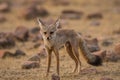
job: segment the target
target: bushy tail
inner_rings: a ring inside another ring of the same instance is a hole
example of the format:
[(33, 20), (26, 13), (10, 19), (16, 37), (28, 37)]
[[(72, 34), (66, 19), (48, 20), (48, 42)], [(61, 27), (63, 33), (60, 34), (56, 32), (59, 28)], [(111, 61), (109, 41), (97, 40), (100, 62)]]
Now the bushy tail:
[(87, 45), (84, 39), (79, 35), (80, 38), (79, 43), (80, 48), (84, 58), (86, 59), (87, 63), (88, 63), (94, 66), (98, 66), (102, 65), (102, 60), (99, 56), (92, 54), (91, 53), (88, 49), (86, 45)]

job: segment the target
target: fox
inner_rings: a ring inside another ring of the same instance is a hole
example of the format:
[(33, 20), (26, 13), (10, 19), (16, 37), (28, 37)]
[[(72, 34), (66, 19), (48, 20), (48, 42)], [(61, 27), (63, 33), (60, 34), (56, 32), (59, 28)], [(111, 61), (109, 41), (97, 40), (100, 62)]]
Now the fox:
[(61, 47), (64, 47), (66, 51), (73, 61), (74, 61), (75, 65), (75, 66), (72, 72), (73, 73), (77, 71), (80, 72), (81, 70), (81, 62), (79, 56), (79, 48), (80, 50), (81, 51), (83, 56), (87, 62), (89, 64), (94, 66), (98, 66), (102, 65), (102, 60), (99, 56), (92, 54), (91, 53), (88, 48), (87, 45), (87, 44), (83, 37), (78, 33), (75, 30), (71, 29), (66, 29), (60, 28), (60, 18), (59, 18), (53, 23), (49, 25), (45, 24), (40, 18), (37, 19), (40, 29), (40, 34), (42, 35), (45, 47), (46, 50), (48, 54), (47, 69), (46, 76), (48, 76), (50, 71), (51, 61), (52, 58), (51, 57), (52, 52), (54, 52), (56, 59), (56, 65), (57, 63), (56, 68), (57, 73), (59, 76), (59, 65), (60, 67), (59, 58), (59, 51)]

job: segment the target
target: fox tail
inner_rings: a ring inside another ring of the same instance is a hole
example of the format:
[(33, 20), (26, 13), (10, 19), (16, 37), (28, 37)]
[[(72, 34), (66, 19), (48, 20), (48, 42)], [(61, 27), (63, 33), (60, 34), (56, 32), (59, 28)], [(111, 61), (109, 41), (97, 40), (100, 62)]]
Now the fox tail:
[(85, 41), (82, 37), (82, 36), (79, 35), (80, 39), (79, 42), (79, 46), (81, 50), (83, 56), (86, 60), (88, 64), (90, 64), (94, 66), (98, 66), (102, 65), (102, 60), (99, 56), (92, 54), (91, 53), (87, 47), (86, 45), (87, 45)]

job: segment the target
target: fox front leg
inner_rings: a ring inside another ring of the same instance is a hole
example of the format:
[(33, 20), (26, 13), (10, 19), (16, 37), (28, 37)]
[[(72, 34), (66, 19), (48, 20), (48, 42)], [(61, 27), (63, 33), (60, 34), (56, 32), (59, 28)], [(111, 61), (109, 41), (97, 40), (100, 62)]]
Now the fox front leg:
[(58, 49), (54, 49), (54, 51), (56, 58), (57, 63), (57, 67), (56, 70), (57, 68), (57, 73), (59, 76), (59, 53)]
[(47, 71), (46, 75), (47, 77), (50, 71), (51, 61), (51, 59), (52, 49), (50, 49), (46, 48), (48, 55), (48, 60)]

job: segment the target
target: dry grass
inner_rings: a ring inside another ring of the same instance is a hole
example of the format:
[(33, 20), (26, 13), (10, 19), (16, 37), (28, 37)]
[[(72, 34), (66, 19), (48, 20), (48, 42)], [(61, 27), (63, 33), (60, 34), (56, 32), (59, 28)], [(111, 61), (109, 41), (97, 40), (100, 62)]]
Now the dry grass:
[[(74, 9), (78, 11), (80, 11), (79, 10), (84, 12), (82, 19), (76, 20), (65, 20), (69, 23), (67, 25), (63, 25), (63, 27), (76, 30), (77, 31), (83, 33), (83, 35), (92, 35), (93, 37), (102, 38), (107, 38), (105, 37), (111, 38), (113, 37), (114, 38), (113, 42), (114, 44), (120, 42), (120, 39), (118, 34), (117, 36), (114, 34), (112, 34), (112, 32), (120, 27), (120, 12), (118, 13), (114, 10), (120, 7), (120, 5), (118, 6), (115, 5), (115, 1), (119, 1), (120, 4), (120, 1), (118, 0), (100, 0), (102, 1), (96, 0), (70, 0), (71, 4), (67, 6), (56, 6), (52, 5), (51, 1), (46, 2), (43, 6), (50, 12), (50, 16), (47, 18), (51, 18), (55, 19), (59, 16), (60, 16), (61, 11), (65, 9)], [(23, 47), (21, 43), (17, 43), (20, 49), (24, 50), (27, 54), (27, 56), (19, 58), (14, 58), (0, 59), (0, 80), (50, 80), (51, 76), (45, 77), (44, 78), (46, 71), (47, 66), (46, 57), (45, 59), (41, 59), (41, 67), (37, 69), (26, 70), (22, 70), (21, 68), (21, 64), (31, 56), (39, 52), (39, 49), (31, 49), (31, 50), (28, 48), (34, 44), (30, 42), (25, 43), (26, 46)], [(83, 65), (82, 68), (87, 68), (85, 67), (93, 68), (97, 69), (98, 72), (97, 73), (77, 74), (70, 74), (71, 71), (72, 73), (72, 68), (74, 67), (74, 63), (73, 62), (68, 55), (67, 55), (65, 50), (61, 50), (60, 53), (60, 72), (61, 80), (98, 80), (102, 77), (109, 77), (114, 79), (115, 80), (120, 80), (120, 61), (116, 62), (112, 62), (104, 63), (103, 66), (98, 67), (94, 67), (89, 65), (85, 63), (84, 59), (81, 59)], [(12, 7), (12, 9), (10, 13), (7, 13), (5, 14), (7, 18), (7, 22), (4, 23), (0, 23), (0, 32), (9, 32), (14, 31), (17, 26), (20, 25), (24, 25), (29, 27), (30, 28), (38, 25), (35, 19), (28, 21), (25, 20), (18, 17), (21, 13), (19, 12), (25, 7)], [(101, 12), (103, 15), (103, 19), (99, 20), (101, 24), (99, 25), (101, 26), (92, 26), (89, 24), (93, 21), (91, 20), (87, 20), (86, 17), (89, 13), (93, 13), (94, 12)], [(55, 59), (53, 54), (53, 57), (51, 69), (50, 75), (53, 75), (51, 74), (56, 73), (56, 64)], [(102, 46), (101, 45), (102, 49), (112, 49), (114, 45), (111, 46), (106, 48)], [(19, 0), (12, 0), (13, 3), (19, 2)], [(14, 49), (10, 49), (10, 51), (14, 51), (18, 48), (15, 47)], [(22, 3), (23, 0), (21, 0)]]
[[(56, 64), (55, 64), (56, 62), (53, 54), (53, 57), (51, 69), (50, 75), (47, 77), (45, 77), (46, 70), (47, 66), (46, 66), (47, 64), (46, 59), (41, 59), (41, 64), (40, 68), (36, 69), (25, 70), (21, 69), (21, 64), (32, 55), (33, 55), (32, 52), (31, 54), (28, 54), (28, 56), (16, 59), (10, 58), (8, 58), (4, 60), (0, 60), (1, 65), (0, 66), (0, 80), (29, 80), (27, 79), (32, 80), (52, 80), (50, 79), (52, 74), (57, 73), (55, 72), (56, 70)], [(119, 70), (120, 65), (119, 62), (113, 63), (115, 62), (112, 62), (104, 63), (103, 66), (98, 67), (94, 67), (89, 65), (85, 63), (84, 59), (80, 59), (82, 60), (82, 68), (85, 69), (83, 68), (96, 69), (97, 71), (97, 73), (93, 72), (89, 73), (90, 72), (86, 73), (82, 73), (78, 74), (79, 73), (73, 74), (69, 74), (71, 73), (73, 68), (74, 68), (74, 64), (70, 57), (69, 58), (67, 54), (64, 54), (64, 52), (66, 51), (62, 50), (60, 56), (61, 54), (60, 59), (60, 74), (61, 80), (98, 80), (102, 77), (106, 77), (113, 78), (115, 80), (119, 80), (120, 72), (120, 68)], [(34, 52), (37, 52), (33, 50), (31, 50)], [(27, 52), (29, 53), (29, 51)]]

